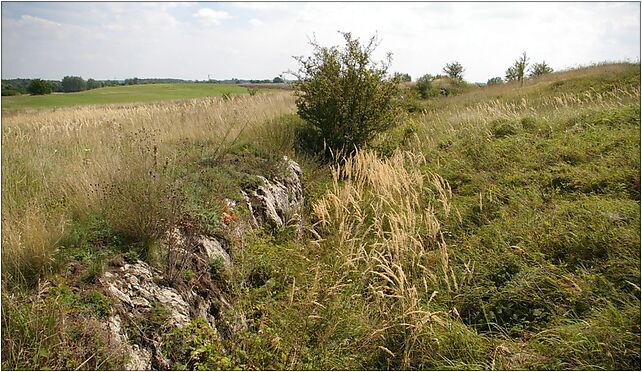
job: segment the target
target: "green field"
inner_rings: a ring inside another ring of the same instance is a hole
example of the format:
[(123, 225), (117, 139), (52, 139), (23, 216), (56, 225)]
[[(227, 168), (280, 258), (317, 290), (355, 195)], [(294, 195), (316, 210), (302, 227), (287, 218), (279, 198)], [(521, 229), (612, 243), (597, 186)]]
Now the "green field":
[(25, 95), (9, 97), (2, 97), (2, 109), (39, 108), (57, 107), (81, 105), (107, 104), (162, 101), (224, 95), (225, 93), (236, 94), (247, 93), (247, 88), (240, 87), (235, 85), (219, 84), (207, 84), (181, 83), (179, 84), (152, 84), (108, 87), (75, 93), (57, 93), (41, 96), (35, 96)]

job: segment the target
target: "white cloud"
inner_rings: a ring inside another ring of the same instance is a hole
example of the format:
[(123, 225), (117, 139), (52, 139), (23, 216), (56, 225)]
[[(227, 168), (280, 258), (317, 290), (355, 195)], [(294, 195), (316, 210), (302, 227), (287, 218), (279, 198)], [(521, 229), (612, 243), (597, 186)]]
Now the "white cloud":
[(44, 27), (54, 27), (58, 28), (62, 26), (61, 25), (60, 23), (53, 22), (42, 18), (36, 17), (29, 15), (22, 15), (20, 19), (21, 23), (24, 24), (32, 24)]
[(265, 23), (260, 20), (256, 18), (253, 18), (249, 20), (249, 22), (252, 26), (257, 27), (261, 26)]
[(215, 10), (207, 8), (200, 8), (194, 15), (199, 21), (208, 26), (216, 26), (221, 24), (225, 20), (233, 18), (228, 12), (224, 11)]

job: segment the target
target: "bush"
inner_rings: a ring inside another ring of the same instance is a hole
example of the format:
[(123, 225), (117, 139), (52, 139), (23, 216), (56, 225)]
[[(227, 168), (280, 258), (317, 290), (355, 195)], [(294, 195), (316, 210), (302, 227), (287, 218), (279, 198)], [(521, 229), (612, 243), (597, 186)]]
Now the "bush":
[(432, 81), (436, 78), (429, 74), (425, 74), (417, 80), (416, 86), (418, 91), (422, 98), (427, 99), (425, 98), (434, 97), (439, 94), (439, 89), (432, 84)]
[(27, 87), (27, 92), (32, 95), (45, 95), (51, 93), (53, 88), (49, 82), (39, 79), (33, 79)]
[(396, 98), (398, 91), (398, 78), (390, 78), (387, 73), (390, 62), (390, 54), (387, 62), (376, 63), (372, 59), (372, 54), (376, 46), (376, 39), (372, 37), (367, 45), (363, 45), (349, 33), (343, 33), (346, 44), (344, 49), (322, 47), (312, 42), (315, 52), (310, 58), (296, 57), (300, 64), (299, 71), (295, 74), (298, 79), (293, 85), (296, 91), (298, 114), (312, 126), (318, 135), (319, 143), (323, 142), (334, 152), (346, 150), (351, 153), (355, 148), (362, 147), (379, 133), (396, 125), (399, 109)]

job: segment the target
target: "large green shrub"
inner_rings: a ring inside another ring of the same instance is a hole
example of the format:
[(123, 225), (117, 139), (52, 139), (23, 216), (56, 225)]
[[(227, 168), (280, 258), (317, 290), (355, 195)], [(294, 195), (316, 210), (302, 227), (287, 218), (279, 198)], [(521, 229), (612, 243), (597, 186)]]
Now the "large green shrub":
[(293, 84), (296, 89), (298, 114), (310, 124), (317, 133), (319, 142), (326, 144), (336, 155), (337, 151), (351, 151), (364, 145), (378, 133), (390, 128), (396, 124), (400, 112), (396, 98), (399, 89), (398, 78), (388, 76), (388, 69), (391, 58), (389, 53), (386, 62), (375, 62), (372, 58), (372, 54), (377, 45), (376, 38), (372, 37), (367, 45), (363, 45), (349, 33), (343, 33), (346, 45), (341, 49), (334, 47), (322, 47), (313, 42), (314, 52), (311, 57), (296, 57), (301, 66), (295, 76), (299, 79)]
[(27, 87), (27, 92), (32, 95), (45, 95), (51, 93), (53, 88), (49, 82), (39, 79), (33, 79)]

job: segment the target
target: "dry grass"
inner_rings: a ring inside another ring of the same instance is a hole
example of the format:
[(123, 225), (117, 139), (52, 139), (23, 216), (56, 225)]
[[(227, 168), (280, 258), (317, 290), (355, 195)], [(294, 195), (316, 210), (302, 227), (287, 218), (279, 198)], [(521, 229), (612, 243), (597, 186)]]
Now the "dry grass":
[[(163, 198), (162, 177), (179, 164), (205, 156), (215, 156), (245, 133), (257, 128), (270, 119), (294, 111), (293, 98), (289, 93), (280, 92), (275, 94), (235, 97), (230, 99), (212, 98), (166, 103), (96, 106), (3, 113), (2, 140), (2, 216), (3, 276), (8, 279), (28, 282), (37, 277), (50, 261), (69, 219), (100, 207), (107, 197), (115, 209), (125, 209), (131, 214), (133, 205), (113, 205), (119, 203), (117, 196), (128, 196), (130, 192), (113, 192), (120, 179), (135, 182), (136, 177), (144, 179), (139, 193)], [(148, 193), (150, 187), (158, 192)]]
[[(555, 122), (576, 114), (579, 107), (583, 110), (616, 108), (640, 101), (640, 85), (634, 81), (627, 83), (617, 80), (617, 76), (625, 76), (638, 66), (629, 64), (601, 64), (586, 68), (576, 69), (549, 74), (533, 79), (528, 79), (522, 88), (515, 82), (479, 88), (459, 96), (439, 98), (428, 103), (430, 107), (422, 112), (417, 118), (423, 129), (419, 135), (424, 146), (433, 146), (442, 139), (464, 130), (479, 131), (482, 136), (490, 134), (487, 128), (488, 124), (498, 119), (519, 119), (526, 116), (536, 117), (542, 122)], [(613, 81), (598, 81), (600, 77), (612, 77)], [(557, 89), (555, 84), (566, 84)]]
[[(466, 277), (458, 277), (449, 268), (448, 249), (442, 235), (438, 214), (446, 218), (450, 210), (450, 200), (452, 196), (448, 183), (437, 174), (423, 175), (418, 169), (426, 161), (421, 154), (399, 151), (387, 159), (381, 159), (375, 152), (360, 151), (332, 170), (332, 185), (325, 195), (313, 206), (314, 214), (317, 219), (316, 229), (319, 236), (330, 236), (331, 242), (320, 239), (317, 243), (334, 250), (345, 271), (358, 273), (367, 287), (370, 297), (369, 306), (379, 314), (380, 322), (379, 328), (372, 335), (373, 340), (379, 340), (393, 329), (404, 334), (402, 366), (408, 368), (416, 351), (415, 344), (428, 325), (445, 323), (439, 311), (430, 311), (429, 306), (433, 298), (442, 290), (455, 291), (466, 281)], [(384, 353), (395, 354), (383, 345), (377, 345)], [(336, 288), (345, 283), (336, 283)]]

